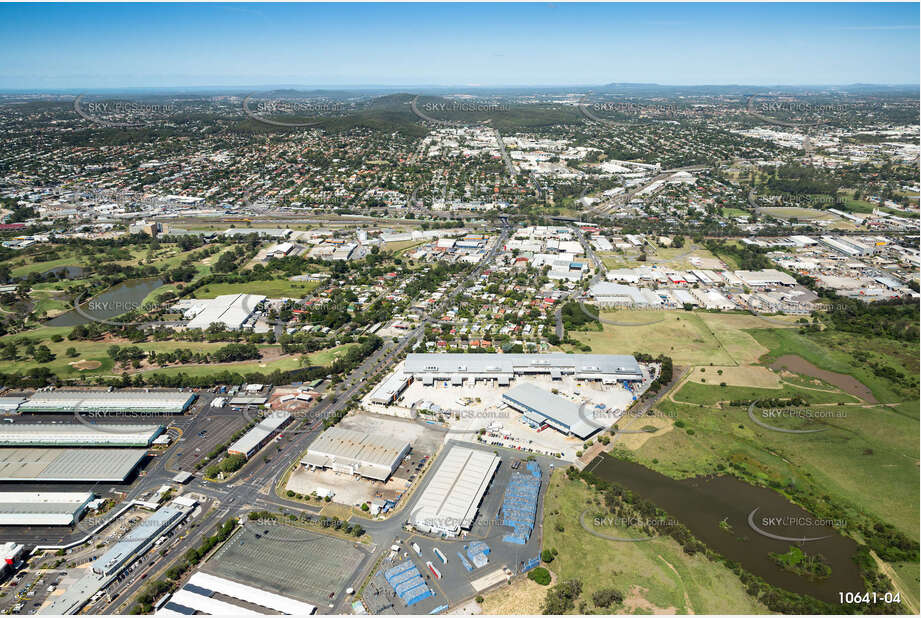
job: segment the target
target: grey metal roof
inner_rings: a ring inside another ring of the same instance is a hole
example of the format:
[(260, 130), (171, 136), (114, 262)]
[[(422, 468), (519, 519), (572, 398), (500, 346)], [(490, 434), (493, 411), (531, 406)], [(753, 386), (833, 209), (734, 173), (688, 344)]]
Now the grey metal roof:
[(160, 425), (112, 424), (89, 426), (79, 423), (52, 424), (48, 423), (17, 423), (0, 424), (0, 446), (99, 446), (112, 445), (135, 446), (148, 446), (165, 429)]
[(175, 391), (158, 392), (130, 391), (105, 392), (101, 391), (59, 391), (39, 392), (32, 395), (29, 400), (20, 406), (20, 411), (74, 411), (89, 412), (103, 410), (118, 410), (122, 411), (139, 410), (148, 410), (170, 412), (181, 412), (193, 402), (194, 394)]
[(588, 373), (622, 375), (626, 377), (642, 376), (639, 364), (633, 356), (628, 355), (551, 353), (547, 354), (474, 354), (452, 353), (441, 354), (412, 353), (407, 355), (404, 367), (404, 373), (423, 375), (429, 373), (509, 374), (527, 372), (532, 373), (536, 371), (549, 373), (554, 368), (583, 374)]
[(413, 525), (419, 529), (450, 534), (455, 534), (462, 528), (469, 528), (474, 520), (480, 502), (500, 462), (500, 458), (492, 452), (459, 446), (451, 446), (432, 476), (415, 506), (411, 518)]
[(51, 482), (96, 481), (121, 482), (135, 469), (147, 453), (146, 449), (114, 449), (92, 448), (83, 449), (47, 448), (0, 448), (0, 481), (47, 481)]
[(185, 514), (183, 510), (170, 506), (164, 506), (157, 510), (146, 519), (138, 524), (123, 537), (104, 554), (95, 560), (92, 565), (94, 572), (107, 575), (133, 556), (140, 549), (153, 538), (161, 534), (163, 530)]
[[(525, 413), (532, 412), (554, 421), (568, 428), (571, 433), (581, 438), (586, 438), (599, 429), (601, 425), (596, 425), (590, 422), (586, 416), (588, 412), (582, 412), (583, 406), (569, 399), (561, 397), (529, 383), (522, 383), (514, 387), (502, 396), (505, 401), (518, 408), (524, 408)], [(534, 414), (527, 416), (533, 419)]]
[(386, 479), (410, 447), (409, 441), (384, 435), (376, 435), (334, 427), (330, 427), (317, 438), (309, 447), (301, 463), (326, 467), (331, 465), (333, 461), (348, 465), (355, 464), (359, 465), (359, 473), (370, 478)]
[(0, 492), (0, 525), (68, 525), (73, 523), (75, 516), (92, 498), (93, 494), (89, 492)]
[(228, 448), (228, 452), (240, 453), (247, 454), (256, 447), (264, 440), (290, 419), (291, 415), (286, 412), (281, 411), (272, 413), (251, 429), (230, 446)]

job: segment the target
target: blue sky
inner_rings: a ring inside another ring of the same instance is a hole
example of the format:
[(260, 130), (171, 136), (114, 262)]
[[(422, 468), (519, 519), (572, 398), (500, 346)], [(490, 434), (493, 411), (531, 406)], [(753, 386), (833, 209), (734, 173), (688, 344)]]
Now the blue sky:
[(776, 84), (919, 83), (919, 4), (565, 4), (109, 4), (93, 4), (0, 4), (0, 89), (21, 89), (297, 85), (347, 86), (368, 85), (587, 85), (614, 82), (654, 82), (664, 84)]

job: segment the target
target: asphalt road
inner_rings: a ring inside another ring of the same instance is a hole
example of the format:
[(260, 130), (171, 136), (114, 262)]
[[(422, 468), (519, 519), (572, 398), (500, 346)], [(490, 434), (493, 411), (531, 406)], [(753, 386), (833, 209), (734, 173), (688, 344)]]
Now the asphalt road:
[[(278, 453), (269, 446), (247, 464), (236, 477), (226, 483), (206, 481), (197, 477), (186, 486), (185, 493), (194, 493), (213, 501), (214, 506), (197, 521), (197, 525), (171, 550), (166, 558), (159, 559), (159, 549), (146, 558), (137, 576), (116, 584), (110, 603), (104, 598), (91, 607), (92, 613), (115, 613), (127, 611), (133, 598), (145, 584), (158, 578), (188, 550), (199, 545), (206, 534), (210, 534), (215, 526), (231, 516), (241, 516), (254, 509), (284, 509), (290, 512), (318, 514), (320, 509), (298, 502), (289, 501), (275, 495), (274, 488), (291, 464), (323, 430), (322, 420), (334, 415), (350, 405), (350, 401), (366, 384), (367, 379), (379, 371), (391, 368), (399, 355), (423, 333), (426, 325), (432, 323), (493, 261), (508, 237), (511, 228), (505, 226), (496, 241), (480, 263), (463, 278), (423, 319), (419, 326), (399, 340), (385, 339), (384, 344), (360, 363), (344, 379), (312, 412), (308, 418), (284, 432), (289, 439)], [(170, 481), (175, 472), (169, 466), (172, 455), (151, 462), (142, 479), (129, 491), (128, 498), (132, 499)], [(362, 526), (369, 530), (374, 529), (372, 537), (380, 551), (388, 547), (400, 530), (400, 519), (395, 517), (383, 522), (362, 522)], [(199, 414), (206, 414), (211, 397), (203, 397)], [(346, 601), (343, 597), (334, 611), (344, 613)], [(269, 461), (265, 462), (263, 453), (267, 453)], [(373, 565), (376, 555), (370, 558)]]

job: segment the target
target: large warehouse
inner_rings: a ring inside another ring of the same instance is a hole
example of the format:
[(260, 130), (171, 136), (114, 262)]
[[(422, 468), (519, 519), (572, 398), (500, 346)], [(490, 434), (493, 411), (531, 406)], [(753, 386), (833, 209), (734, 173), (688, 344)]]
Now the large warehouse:
[(455, 537), (463, 530), (471, 527), (480, 505), (501, 460), (497, 455), (489, 451), (457, 446), (452, 446), (431, 478), (419, 499), (410, 518), (410, 522), (416, 529), (426, 533)]
[(311, 444), (301, 461), (304, 466), (319, 468), (330, 468), (338, 472), (345, 472), (380, 481), (386, 481), (397, 468), (405, 456), (409, 453), (411, 446), (408, 441), (381, 435), (375, 435), (334, 427), (330, 427)]
[(91, 492), (0, 492), (0, 525), (21, 526), (63, 526), (75, 524), (94, 497)]
[(184, 586), (167, 600), (155, 615), (160, 616), (186, 616), (195, 614), (216, 615), (258, 615), (275, 614), (305, 616), (315, 613), (316, 606), (245, 584), (202, 572), (195, 572)]
[(187, 314), (197, 311), (187, 324), (187, 328), (192, 329), (197, 328), (206, 329), (213, 324), (223, 324), (227, 330), (238, 330), (244, 327), (257, 308), (267, 297), (262, 295), (246, 294), (230, 294), (218, 296), (213, 299), (193, 301), (194, 305)]
[(122, 482), (135, 470), (147, 454), (147, 449), (86, 448), (82, 449), (50, 448), (0, 448), (0, 482)]
[(500, 385), (507, 385), (517, 376), (546, 374), (557, 380), (567, 375), (584, 380), (594, 380), (609, 384), (615, 383), (619, 380), (640, 381), (644, 378), (639, 365), (634, 357), (625, 355), (552, 353), (548, 354), (440, 354), (413, 353), (406, 356), (403, 375), (419, 380), (425, 385), (432, 385), (437, 380), (449, 381), (454, 385), (461, 385), (466, 380), (473, 382), (480, 380), (497, 380)]
[(580, 410), (581, 406), (572, 400), (561, 397), (529, 383), (521, 383), (502, 395), (503, 400), (513, 408), (524, 413), (524, 417), (532, 424), (537, 427), (548, 425), (567, 435), (571, 434), (582, 439), (586, 439), (599, 430), (601, 425), (590, 422)]
[(278, 411), (270, 414), (251, 429), (234, 443), (228, 447), (227, 452), (232, 455), (244, 455), (247, 459), (259, 450), (281, 429), (291, 422), (293, 417), (287, 412)]
[(162, 535), (169, 531), (185, 518), (189, 512), (174, 506), (168, 505), (160, 508), (124, 536), (105, 553), (96, 559), (92, 564), (92, 571), (98, 575), (107, 576), (117, 571), (140, 556)]
[(51, 413), (78, 413), (90, 415), (94, 413), (108, 413), (115, 416), (119, 413), (182, 414), (194, 403), (196, 395), (177, 391), (117, 391), (113, 392), (95, 391), (56, 391), (34, 393), (18, 410), (22, 413), (46, 412)]
[(34, 423), (3, 423), (0, 427), (0, 447), (25, 447), (29, 446), (70, 447), (106, 446), (113, 447), (148, 447), (165, 430), (162, 425), (141, 425), (113, 424), (90, 426), (79, 423), (56, 424)]

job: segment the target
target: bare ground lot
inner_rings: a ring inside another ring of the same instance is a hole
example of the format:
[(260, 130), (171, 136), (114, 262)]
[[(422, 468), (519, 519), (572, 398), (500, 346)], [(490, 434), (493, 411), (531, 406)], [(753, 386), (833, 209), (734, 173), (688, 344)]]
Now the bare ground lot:
[(879, 403), (869, 388), (852, 376), (837, 373), (821, 369), (801, 357), (794, 355), (785, 355), (778, 358), (770, 367), (776, 370), (784, 369), (819, 379), (837, 387), (847, 393), (860, 398), (869, 403)]

